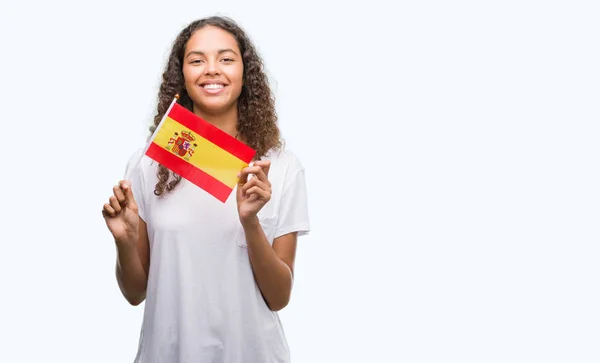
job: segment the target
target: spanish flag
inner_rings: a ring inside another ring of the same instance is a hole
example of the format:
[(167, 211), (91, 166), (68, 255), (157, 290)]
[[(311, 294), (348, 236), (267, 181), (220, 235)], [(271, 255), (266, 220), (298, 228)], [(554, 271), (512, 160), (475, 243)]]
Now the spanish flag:
[(177, 103), (178, 96), (176, 96), (154, 133), (145, 151), (146, 155), (187, 180), (201, 188), (222, 202), (226, 201), (238, 181), (237, 176), (241, 169), (249, 165), (255, 155), (255, 150), (196, 115)]

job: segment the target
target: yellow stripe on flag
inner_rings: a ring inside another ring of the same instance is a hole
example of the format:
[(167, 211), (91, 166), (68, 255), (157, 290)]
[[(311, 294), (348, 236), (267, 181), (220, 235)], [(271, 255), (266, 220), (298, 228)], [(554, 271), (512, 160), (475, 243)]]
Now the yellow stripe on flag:
[[(195, 133), (169, 117), (166, 117), (161, 127), (152, 141), (162, 148), (167, 149), (170, 140), (182, 135), (182, 131), (188, 132), (192, 134), (195, 139), (189, 143), (198, 145), (194, 149), (193, 155), (186, 161), (205, 172), (229, 187), (233, 189), (238, 181), (237, 175), (242, 168), (249, 165), (245, 162), (209, 141)], [(166, 151), (173, 152), (173, 145), (171, 145), (171, 149)], [(174, 136), (176, 132), (179, 136)]]

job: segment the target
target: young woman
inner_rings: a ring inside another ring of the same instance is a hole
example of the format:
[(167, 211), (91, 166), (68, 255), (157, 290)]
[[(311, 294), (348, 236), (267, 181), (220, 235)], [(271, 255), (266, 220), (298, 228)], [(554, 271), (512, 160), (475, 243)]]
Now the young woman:
[(208, 193), (145, 156), (138, 162), (142, 150), (131, 157), (126, 172), (127, 178), (113, 188), (113, 194), (103, 209), (103, 216), (117, 246), (116, 276), (120, 289), (129, 303), (137, 305), (146, 300), (136, 363), (219, 362), (289, 362), (288, 346), (277, 312), (288, 304), (292, 288), (297, 237), (309, 232), (308, 212), (304, 168), (296, 156), (282, 147), (272, 95), (259, 56), (245, 33), (231, 19), (211, 17), (193, 22), (182, 31), (175, 41), (160, 86), (158, 107), (151, 133), (155, 129), (176, 94), (180, 95), (178, 102), (192, 112), (257, 150), (254, 165), (240, 170), (240, 182), (224, 204)]

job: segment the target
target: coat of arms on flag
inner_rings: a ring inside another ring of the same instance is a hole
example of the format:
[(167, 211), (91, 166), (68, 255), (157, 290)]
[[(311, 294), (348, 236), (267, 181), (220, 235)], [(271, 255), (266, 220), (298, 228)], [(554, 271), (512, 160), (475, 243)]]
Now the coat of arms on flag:
[(172, 151), (173, 153), (182, 157), (187, 161), (192, 156), (195, 149), (198, 145), (192, 142), (196, 139), (191, 132), (187, 132), (183, 129), (180, 134), (176, 132), (173, 134), (165, 148)]

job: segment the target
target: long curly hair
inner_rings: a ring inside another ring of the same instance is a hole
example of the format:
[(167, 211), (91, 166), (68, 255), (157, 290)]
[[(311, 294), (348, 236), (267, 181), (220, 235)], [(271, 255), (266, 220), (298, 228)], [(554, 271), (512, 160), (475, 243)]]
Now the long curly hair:
[[(176, 94), (180, 95), (178, 103), (189, 110), (193, 110), (193, 103), (186, 90), (182, 68), (184, 52), (188, 41), (194, 32), (206, 26), (214, 26), (229, 32), (236, 40), (242, 55), (244, 73), (242, 90), (238, 100), (238, 134), (244, 137), (246, 143), (256, 151), (255, 160), (259, 159), (271, 149), (279, 149), (282, 145), (275, 107), (275, 101), (269, 85), (262, 60), (246, 33), (232, 20), (225, 17), (213, 16), (192, 22), (180, 32), (174, 42), (164, 71), (162, 75), (162, 82), (159, 89), (157, 107), (153, 125), (149, 129), (153, 134)], [(158, 180), (153, 194), (160, 195), (166, 190), (170, 193), (180, 181), (181, 177), (160, 164), (157, 173)]]

